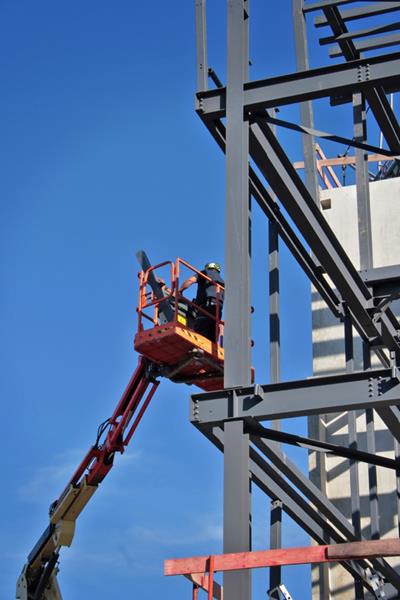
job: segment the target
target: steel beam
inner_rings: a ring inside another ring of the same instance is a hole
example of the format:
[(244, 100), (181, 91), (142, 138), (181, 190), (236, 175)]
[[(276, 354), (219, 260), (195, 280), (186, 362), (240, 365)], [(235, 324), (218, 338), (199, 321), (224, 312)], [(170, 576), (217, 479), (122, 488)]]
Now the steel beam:
[(400, 464), (395, 460), (368, 452), (361, 451), (354, 447), (342, 446), (311, 438), (288, 433), (279, 430), (266, 428), (256, 421), (254, 423), (246, 421), (245, 426), (245, 431), (253, 436), (258, 436), (262, 438), (281, 443), (296, 446), (300, 448), (319, 451), (325, 454), (347, 458), (354, 462), (363, 462), (368, 464), (396, 470), (400, 469)]
[(225, 217), (225, 298), (224, 307), (225, 317), (224, 340), (224, 387), (247, 385), (250, 381), (251, 364), (250, 315), (250, 255), (249, 222), (248, 123), (243, 118), (243, 83), (247, 80), (248, 66), (248, 29), (247, 0), (228, 0), (228, 64), (226, 143), (226, 194)]
[[(234, 421), (225, 424), (224, 431), (224, 517), (223, 526), (224, 538), (223, 542), (224, 552), (238, 552), (249, 551), (251, 547), (250, 515), (251, 511), (250, 496), (249, 463), (249, 434), (244, 434), (242, 421)], [(251, 600), (251, 580), (250, 573), (238, 571), (238, 572), (224, 576), (224, 589), (226, 597), (233, 600)]]
[[(367, 153), (358, 148), (356, 151), (356, 185), (357, 205), (360, 270), (366, 270), (373, 268), (372, 231), (370, 201), (368, 164)], [(353, 96), (353, 109), (354, 137), (355, 141), (364, 143), (367, 137), (366, 128), (366, 110), (365, 101), (363, 95), (358, 93)]]
[[(305, 16), (303, 11), (304, 7), (304, 0), (292, 0), (292, 8), (294, 29), (296, 56), (296, 64), (298, 72), (304, 72), (309, 71), (309, 60)], [(314, 138), (303, 134), (303, 142), (305, 173), (305, 181), (309, 192), (313, 198), (315, 203), (318, 203), (319, 195), (319, 191), (316, 158), (316, 148)], [(313, 110), (311, 100), (300, 104), (301, 125), (311, 129), (314, 127)]]
[(196, 33), (196, 53), (197, 75), (197, 89), (203, 91), (208, 90), (208, 70), (207, 47), (206, 20), (206, 0), (195, 0)]
[(391, 31), (396, 31), (400, 29), (400, 22), (394, 22), (390, 23), (376, 27), (372, 27), (355, 31), (351, 31), (347, 33), (344, 33), (338, 36), (333, 35), (321, 38), (319, 40), (320, 45), (326, 45), (331, 44), (337, 41), (347, 39), (352, 39), (352, 40), (364, 37), (368, 37), (372, 35), (376, 35), (381, 33), (385, 33)]
[(347, 5), (351, 4), (352, 0), (320, 0), (314, 3), (309, 2), (305, 4), (303, 9), (304, 13), (313, 12), (325, 8), (334, 6)]
[[(225, 215), (225, 315), (224, 344), (225, 359), (224, 364), (224, 386), (246, 385), (250, 381), (251, 365), (250, 326), (250, 241), (249, 230), (250, 220), (249, 167), (248, 163), (249, 143), (249, 125), (243, 118), (243, 86), (248, 77), (248, 0), (228, 0), (228, 51), (226, 105), (226, 192)], [(251, 551), (250, 517), (251, 513), (249, 467), (249, 436), (243, 432), (243, 422), (229, 422), (224, 429), (224, 507), (223, 540), (224, 552)], [(250, 571), (239, 571), (224, 574), (223, 583), (225, 596), (231, 600), (251, 600), (251, 580)]]
[[(379, 3), (371, 5), (348, 9), (349, 10), (341, 10), (341, 17), (344, 22), (360, 19), (367, 17), (398, 11), (400, 10), (400, 2), (396, 1), (387, 2), (381, 1)], [(325, 16), (319, 16), (314, 19), (314, 25), (317, 27), (329, 26), (329, 22)]]
[[(190, 419), (195, 424), (216, 424), (222, 421), (252, 417), (261, 421), (288, 418), (364, 408), (377, 408), (400, 404), (400, 381), (393, 376), (390, 369), (376, 369), (371, 371), (312, 378), (305, 380), (245, 387), (191, 395)], [(398, 408), (395, 414), (398, 415)]]
[(375, 267), (371, 269), (362, 270), (360, 274), (363, 280), (367, 285), (382, 284), (392, 282), (398, 282), (400, 287), (400, 265), (391, 265), (386, 267)]
[[(381, 36), (353, 43), (357, 52), (365, 52), (374, 50), (398, 45), (400, 42), (400, 34), (391, 34), (393, 35)], [(344, 53), (341, 48), (336, 45), (329, 50), (329, 58), (337, 58), (344, 55)], [(340, 42), (341, 40), (352, 39), (351, 34), (352, 33), (339, 36), (335, 39)]]
[[(264, 111), (258, 111), (251, 114), (251, 121), (266, 121), (274, 125), (276, 125), (302, 133), (309, 137), (313, 136), (339, 143), (352, 147), (375, 153), (381, 153), (386, 156), (391, 158), (395, 156), (392, 151), (368, 144), (354, 137), (351, 139), (331, 133), (326, 132), (283, 120), (268, 116)], [(356, 94), (352, 97), (362, 95), (360, 94)]]
[[(214, 555), (214, 571), (221, 571), (270, 567), (276, 565), (292, 565), (349, 560), (354, 560), (375, 558), (379, 556), (385, 556), (389, 557), (400, 556), (400, 540), (396, 539), (367, 541), (336, 545), (321, 545), (297, 548), (287, 548), (279, 550), (266, 550), (243, 553), (238, 553)], [(168, 576), (203, 573), (208, 572), (210, 556), (198, 556), (189, 558), (171, 559), (164, 561), (164, 574)]]
[[(400, 86), (400, 52), (387, 55), (360, 59), (355, 59), (350, 62), (297, 72), (272, 78), (248, 82), (244, 85), (243, 104), (246, 113), (264, 108), (272, 108), (320, 98), (341, 95), (350, 95), (357, 92), (365, 91), (377, 86), (388, 87), (398, 90)], [(197, 93), (199, 115), (212, 119), (226, 117), (226, 88), (220, 88)]]

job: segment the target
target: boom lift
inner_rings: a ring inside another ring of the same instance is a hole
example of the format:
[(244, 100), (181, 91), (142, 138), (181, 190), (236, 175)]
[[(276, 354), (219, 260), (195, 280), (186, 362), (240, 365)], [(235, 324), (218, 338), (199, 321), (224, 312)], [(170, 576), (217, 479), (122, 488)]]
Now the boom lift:
[[(135, 349), (139, 354), (138, 365), (111, 417), (100, 424), (94, 444), (89, 450), (58, 499), (49, 508), (49, 524), (30, 553), (17, 582), (16, 599), (21, 600), (63, 600), (57, 581), (59, 553), (62, 546), (70, 546), (74, 536), (76, 520), (113, 466), (116, 453), (123, 453), (130, 441), (159, 384), (158, 377), (166, 377), (175, 382), (192, 383), (205, 390), (214, 390), (223, 387), (223, 371), (224, 357), (222, 345), (221, 294), (222, 288), (212, 282), (216, 287), (217, 309), (215, 317), (179, 293), (179, 280), (182, 267), (201, 277), (208, 278), (180, 258), (174, 262), (166, 261), (152, 267), (144, 251), (136, 253), (143, 270), (139, 273), (140, 287), (138, 308), (138, 328), (134, 342)], [(195, 319), (198, 314), (207, 315), (215, 321), (215, 340), (209, 340), (194, 331), (193, 327)], [(166, 269), (170, 272), (169, 286), (158, 276), (158, 272)]]

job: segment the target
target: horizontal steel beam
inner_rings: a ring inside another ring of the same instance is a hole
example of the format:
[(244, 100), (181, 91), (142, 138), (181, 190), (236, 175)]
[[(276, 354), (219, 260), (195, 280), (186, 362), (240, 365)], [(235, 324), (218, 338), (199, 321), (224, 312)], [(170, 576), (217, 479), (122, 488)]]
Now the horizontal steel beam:
[(280, 126), (288, 129), (320, 138), (346, 145), (346, 146), (358, 148), (368, 151), (377, 153), (379, 152), (387, 158), (392, 158), (396, 156), (392, 151), (377, 147), (372, 145), (347, 138), (331, 133), (307, 127), (281, 119), (271, 117), (264, 111), (257, 112), (256, 114), (252, 113), (252, 120), (257, 123), (257, 120), (266, 121), (274, 125)]
[(400, 265), (391, 265), (389, 266), (381, 267), (377, 267), (361, 271), (360, 270), (360, 274), (364, 282), (368, 285), (372, 285), (377, 283), (398, 282), (400, 288)]
[(378, 369), (369, 371), (314, 378), (304, 380), (231, 389), (191, 395), (190, 418), (194, 424), (217, 424), (227, 420), (251, 417), (261, 421), (335, 412), (369, 407), (374, 408), (400, 404), (400, 381), (392, 376), (391, 369)]
[[(359, 52), (366, 52), (374, 50), (398, 45), (400, 42), (400, 34), (391, 34), (393, 35), (381, 36), (373, 37), (373, 38), (353, 43), (358, 53)], [(335, 46), (329, 50), (329, 58), (337, 58), (344, 55), (344, 53), (340, 47)], [(352, 39), (350, 34), (344, 39)]]
[(310, 450), (315, 450), (328, 455), (338, 456), (352, 460), (391, 469), (396, 471), (400, 470), (400, 461), (356, 449), (329, 443), (322, 441), (301, 436), (274, 429), (266, 428), (256, 421), (246, 422), (244, 429), (245, 433), (264, 439), (270, 440)]
[[(359, 560), (365, 558), (370, 558), (400, 556), (400, 539), (388, 539), (386, 540), (372, 540), (330, 545), (322, 545), (294, 548), (285, 548), (249, 552), (231, 553), (216, 555), (212, 555), (214, 571), (221, 571), (270, 567), (276, 565), (291, 565), (342, 561), (347, 560)], [(164, 576), (205, 573), (210, 570), (210, 555), (176, 559), (168, 559), (164, 561)]]
[[(360, 91), (364, 91), (377, 86), (389, 86), (400, 90), (400, 53), (361, 59), (336, 65), (303, 71), (277, 77), (249, 82), (244, 85), (244, 108), (245, 112), (263, 108), (271, 108), (330, 96), (351, 94)], [(226, 102), (226, 87), (197, 92), (198, 105), (197, 110), (203, 116), (209, 118), (221, 118), (225, 116)]]
[(351, 31), (338, 35), (339, 36), (332, 35), (325, 37), (319, 38), (319, 45), (326, 45), (330, 44), (347, 39), (351, 39), (352, 40), (364, 37), (368, 37), (372, 35), (377, 35), (382, 33), (386, 33), (392, 31), (396, 31), (400, 29), (400, 22), (393, 22), (387, 24), (355, 31)]
[(334, 6), (345, 5), (349, 5), (352, 0), (321, 0), (311, 3), (306, 3), (303, 7), (303, 12), (306, 13), (316, 11), (325, 8)]
[[(359, 7), (346, 10), (341, 10), (341, 17), (344, 22), (360, 19), (367, 17), (398, 11), (400, 10), (400, 2), (396, 1), (387, 2), (381, 1), (380, 2), (372, 5)], [(314, 25), (318, 27), (330, 26), (328, 19), (324, 16), (319, 16), (314, 19)]]

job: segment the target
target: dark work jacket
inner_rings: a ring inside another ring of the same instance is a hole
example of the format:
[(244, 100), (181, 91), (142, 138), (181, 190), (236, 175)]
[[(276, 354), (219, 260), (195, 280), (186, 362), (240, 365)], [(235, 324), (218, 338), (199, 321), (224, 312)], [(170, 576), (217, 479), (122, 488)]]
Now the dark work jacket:
[[(197, 279), (197, 285), (198, 283), (197, 294), (194, 302), (200, 306), (204, 306), (209, 298), (216, 299), (216, 287), (210, 282), (206, 280), (198, 274)], [(217, 270), (213, 269), (207, 269), (202, 271), (202, 273), (210, 278), (214, 282), (218, 284), (223, 287), (224, 285), (224, 281)], [(221, 308), (224, 300), (224, 290), (222, 289), (219, 294), (219, 297), (221, 305)]]

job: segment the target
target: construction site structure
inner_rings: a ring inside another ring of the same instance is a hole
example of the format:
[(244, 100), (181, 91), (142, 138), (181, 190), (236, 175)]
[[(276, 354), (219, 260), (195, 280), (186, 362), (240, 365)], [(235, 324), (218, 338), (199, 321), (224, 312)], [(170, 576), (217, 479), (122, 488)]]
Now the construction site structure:
[[(224, 477), (223, 554), (165, 560), (165, 575), (183, 575), (190, 580), (193, 600), (204, 590), (209, 600), (251, 600), (252, 594), (251, 569), (269, 567), (269, 579), (265, 586), (269, 598), (292, 598), (281, 567), (296, 564), (312, 564), (313, 597), (328, 599), (399, 598), (400, 590), (399, 556), (400, 436), (400, 330), (395, 304), (400, 295), (399, 212), (396, 207), (399, 189), (400, 126), (387, 95), (400, 91), (400, 54), (385, 51), (400, 42), (393, 13), (400, 10), (400, 2), (357, 2), (350, 0), (292, 0), (297, 72), (249, 81), (249, 26), (251, 19), (250, 0), (227, 0), (227, 68), (226, 85), (208, 62), (206, 0), (195, 0), (197, 63), (196, 112), (226, 156), (224, 323), (218, 310), (215, 319), (215, 339), (209, 340), (196, 333), (193, 320), (200, 309), (180, 293), (179, 274), (184, 267), (201, 276), (198, 271), (180, 259), (152, 267), (144, 253), (138, 253), (141, 264), (138, 332), (134, 344), (140, 355), (138, 367), (112, 417), (99, 426), (97, 440), (50, 511), (50, 524), (30, 554), (18, 582), (17, 597), (21, 600), (57, 600), (61, 597), (56, 577), (60, 547), (71, 543), (76, 519), (112, 466), (116, 452), (122, 453), (131, 439), (157, 387), (159, 375), (177, 382), (195, 383), (203, 391), (190, 396), (190, 421), (223, 453)], [(312, 284), (314, 377), (296, 381), (280, 381), (280, 246), (283, 241)], [(255, 383), (252, 367), (251, 314), (251, 198), (255, 200), (268, 221), (269, 342), (270, 382)], [(348, 106), (354, 126), (347, 136), (313, 129), (313, 100), (328, 99), (332, 108)], [(252, 486), (257, 486), (270, 500), (270, 549), (252, 552)], [(335, 44), (328, 54), (340, 62), (310, 70), (306, 20), (315, 16), (314, 25), (329, 33), (320, 39), (321, 45)], [(282, 513), (286, 514), (311, 537), (313, 545), (299, 548), (282, 548)], [(304, 160), (294, 164), (279, 141), (279, 127), (295, 131), (303, 135)], [(309, 449), (310, 472), (306, 475), (282, 449), (283, 444)], [(282, 431), (280, 420), (308, 417), (308, 437)], [(353, 153), (327, 159), (316, 137), (355, 149)], [(277, 110), (299, 103), (300, 124), (277, 118)], [(373, 116), (385, 142), (378, 147), (367, 136), (368, 118)], [(355, 186), (342, 185), (337, 169), (355, 167)], [(167, 285), (156, 272), (166, 268), (172, 274)], [(372, 176), (368, 167), (376, 158), (381, 164)], [(221, 583), (214, 578), (217, 572), (224, 573)]]
[[(396, 598), (400, 596), (398, 561), (385, 558), (398, 555), (399, 537), (400, 339), (395, 301), (400, 297), (400, 270), (398, 190), (400, 127), (389, 97), (400, 89), (400, 54), (386, 50), (400, 43), (393, 14), (400, 10), (400, 2), (353, 2), (349, 0), (292, 0), (292, 6), (297, 72), (261, 79), (249, 80), (250, 1), (227, 0), (227, 67), (226, 84), (209, 64), (205, 0), (196, 0), (197, 61), (196, 112), (226, 156), (224, 390), (192, 395), (191, 421), (224, 455), (224, 482), (223, 555), (166, 561), (165, 574), (183, 574), (192, 580), (194, 598), (200, 584), (207, 588), (209, 598), (220, 597), (221, 589), (213, 587), (215, 571), (223, 571), (223, 595), (230, 600), (248, 600), (252, 597), (251, 568), (270, 566), (269, 598), (290, 597), (290, 592), (282, 579), (282, 565), (316, 563), (312, 571), (312, 597), (325, 599)], [(303, 381), (280, 381), (279, 241), (286, 245), (310, 280), (312, 286), (314, 377)], [(251, 285), (250, 196), (256, 201), (269, 222), (270, 383), (252, 385), (248, 378), (251, 361), (250, 293)], [(255, 485), (271, 498), (270, 550), (252, 553), (252, 515), (251, 488)], [(348, 108), (353, 125), (346, 137), (341, 130), (329, 133), (314, 129), (313, 100), (328, 99), (331, 112)], [(317, 544), (316, 548), (282, 549), (282, 511), (291, 517)], [(323, 32), (319, 45), (332, 45), (328, 54), (340, 62), (310, 69), (307, 32), (313, 17), (315, 26)], [(280, 128), (302, 133), (304, 159), (294, 164), (279, 141)], [(281, 450), (284, 443), (310, 449), (309, 477)], [(308, 416), (308, 438), (281, 431), (280, 420)], [(300, 124), (277, 117), (277, 111), (299, 104)], [(334, 159), (326, 158), (321, 144), (327, 141), (339, 144), (343, 151)], [(337, 168), (345, 175), (354, 168), (354, 186), (346, 186)], [(373, 144), (374, 119), (385, 143)], [(265, 31), (275, 22), (272, 9)], [(375, 160), (379, 169), (369, 171)], [(261, 422), (273, 421), (267, 429)]]

